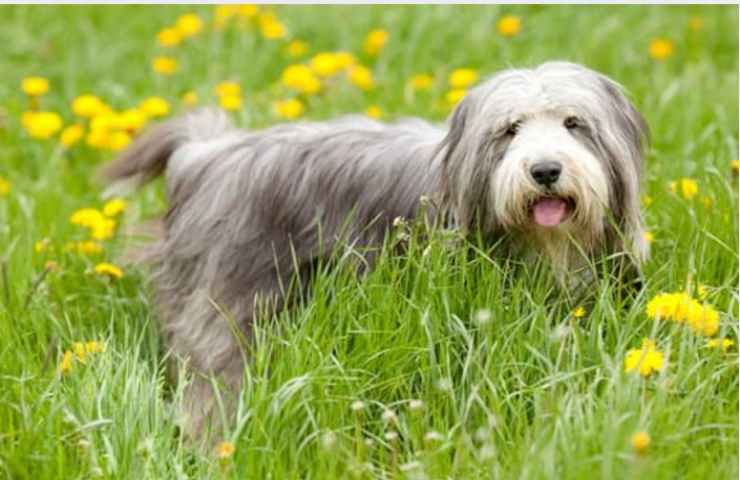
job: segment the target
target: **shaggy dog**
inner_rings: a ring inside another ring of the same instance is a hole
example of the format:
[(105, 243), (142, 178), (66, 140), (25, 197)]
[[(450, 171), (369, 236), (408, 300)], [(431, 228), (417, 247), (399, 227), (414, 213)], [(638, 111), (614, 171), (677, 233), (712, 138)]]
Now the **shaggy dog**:
[(635, 279), (647, 254), (639, 202), (640, 177), (647, 134), (645, 122), (614, 81), (580, 65), (554, 61), (535, 68), (502, 71), (470, 91), (453, 112), (445, 129), (418, 119), (405, 119), (389, 125), (354, 115), (327, 122), (298, 122), (250, 132), (233, 127), (218, 110), (203, 110), (181, 116), (149, 130), (102, 172), (119, 187), (137, 186), (164, 173), (170, 207), (163, 219), (162, 235), (143, 254), (152, 267), (160, 315), (170, 348), (197, 373), (187, 390), (186, 410), (190, 433), (198, 436), (215, 406), (210, 375), (221, 380), (236, 393), (243, 378), (244, 356), (239, 337), (248, 337), (259, 299), (269, 300), (275, 308), (282, 308), (290, 281), (307, 282), (313, 267), (342, 247), (359, 250), (372, 262), (372, 247), (380, 247), (395, 217), (414, 218), (420, 212), (420, 198), (427, 197), (447, 226), (467, 234), (480, 233), (499, 243), (508, 256), (549, 259), (565, 285), (571, 285), (574, 270), (581, 281), (593, 281), (588, 259), (609, 255), (625, 259), (618, 264)]

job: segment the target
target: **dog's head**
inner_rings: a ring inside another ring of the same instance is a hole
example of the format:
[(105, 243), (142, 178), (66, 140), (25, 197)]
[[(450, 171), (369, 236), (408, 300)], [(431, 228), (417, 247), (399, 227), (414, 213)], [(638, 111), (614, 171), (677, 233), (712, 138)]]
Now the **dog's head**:
[(469, 92), (454, 111), (450, 121), (450, 130), (444, 142), (445, 196), (458, 224), (464, 229), (481, 228), (487, 231), (516, 231), (538, 236), (559, 232), (576, 239), (592, 252), (603, 246), (631, 251), (640, 259), (646, 255), (639, 201), (639, 183), (648, 131), (643, 118), (625, 96), (620, 85), (605, 76), (579, 65), (563, 62), (550, 62), (533, 69), (506, 70), (496, 75)]

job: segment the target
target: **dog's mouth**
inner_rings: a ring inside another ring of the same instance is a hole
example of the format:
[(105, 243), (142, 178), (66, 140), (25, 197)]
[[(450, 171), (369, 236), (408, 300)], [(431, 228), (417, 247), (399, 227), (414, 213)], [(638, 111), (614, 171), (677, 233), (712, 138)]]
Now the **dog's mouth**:
[(567, 220), (575, 209), (575, 202), (572, 198), (549, 196), (543, 196), (535, 199), (530, 205), (530, 210), (534, 223), (543, 227), (555, 227)]

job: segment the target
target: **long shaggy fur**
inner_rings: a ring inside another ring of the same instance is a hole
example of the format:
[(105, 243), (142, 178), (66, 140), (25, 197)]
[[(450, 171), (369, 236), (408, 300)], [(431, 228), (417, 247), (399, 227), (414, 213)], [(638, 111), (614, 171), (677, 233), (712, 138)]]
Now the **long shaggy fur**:
[[(388, 125), (355, 115), (327, 122), (286, 124), (254, 132), (234, 128), (221, 111), (206, 109), (178, 117), (151, 129), (102, 172), (116, 187), (141, 184), (165, 172), (169, 205), (162, 236), (144, 252), (151, 266), (162, 322), (171, 349), (198, 373), (217, 376), (236, 392), (241, 384), (244, 356), (237, 337), (248, 337), (259, 299), (281, 309), (291, 279), (306, 281), (313, 266), (341, 246), (357, 248), (371, 258), (395, 217), (414, 218), (419, 211), (419, 199), (427, 195), (451, 225), (467, 233), (482, 231), (489, 238), (509, 238), (506, 249), (512, 255), (548, 257), (562, 273), (584, 265), (589, 257), (621, 253), (635, 272), (647, 254), (638, 199), (647, 127), (615, 81), (578, 65), (552, 61), (537, 68), (503, 71), (471, 91), (453, 112), (446, 129), (412, 118)], [(197, 436), (213, 408), (213, 393), (206, 377), (197, 376), (189, 388), (187, 410), (190, 431)], [(531, 203), (544, 196), (566, 197), (573, 207), (566, 221), (554, 228), (542, 228), (531, 221)], [(563, 163), (562, 178), (546, 189), (532, 180), (529, 168), (545, 158)], [(564, 118), (577, 118), (576, 127), (563, 128)], [(225, 317), (236, 319), (236, 333)]]

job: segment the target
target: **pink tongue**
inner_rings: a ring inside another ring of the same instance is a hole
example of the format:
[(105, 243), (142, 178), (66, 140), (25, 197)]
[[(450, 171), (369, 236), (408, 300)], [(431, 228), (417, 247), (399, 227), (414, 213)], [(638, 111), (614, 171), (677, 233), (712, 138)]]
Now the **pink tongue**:
[(539, 225), (546, 227), (552, 227), (560, 224), (565, 218), (567, 211), (567, 205), (564, 200), (556, 198), (544, 198), (537, 201), (533, 206), (534, 221)]

